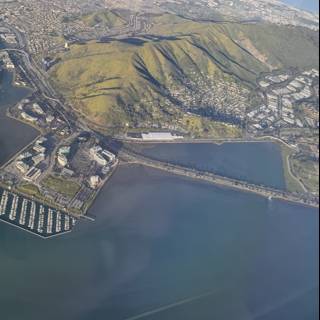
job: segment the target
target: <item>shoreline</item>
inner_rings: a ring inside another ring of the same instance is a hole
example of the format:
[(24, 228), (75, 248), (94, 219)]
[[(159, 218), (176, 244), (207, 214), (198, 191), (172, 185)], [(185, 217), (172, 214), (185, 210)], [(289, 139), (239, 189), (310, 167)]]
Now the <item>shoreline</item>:
[(2, 119), (5, 120), (7, 119), (15, 121), (18, 124), (22, 124), (25, 126), (32, 128), (32, 129), (37, 131), (35, 138), (33, 138), (31, 142), (30, 142), (26, 145), (22, 146), (19, 150), (12, 152), (12, 155), (8, 155), (8, 158), (3, 160), (3, 163), (0, 163), (0, 170), (7, 166), (15, 157), (31, 144), (38, 139), (41, 135), (41, 131), (35, 126), (33, 126), (26, 122), (22, 121), (18, 118), (13, 117), (10, 113), (10, 109), (15, 107), (17, 105), (23, 100), (27, 98), (31, 95), (32, 95), (34, 91), (32, 88), (28, 87), (23, 87), (15, 85), (15, 81), (16, 71), (9, 71), (5, 69), (1, 71), (0, 72), (4, 71), (12, 78), (10, 82), (10, 86), (13, 88), (30, 90), (31, 91), (22, 98), (17, 102), (16, 102), (12, 105), (4, 105), (4, 110)]
[[(294, 198), (289, 199), (289, 196), (284, 194), (283, 195), (277, 194), (273, 193), (281, 190), (274, 190), (266, 188), (260, 188), (255, 185), (241, 185), (242, 181), (238, 181), (233, 179), (229, 179), (223, 180), (218, 177), (213, 177), (216, 175), (212, 174), (206, 176), (206, 172), (201, 175), (188, 175), (178, 169), (167, 169), (156, 166), (157, 165), (148, 164), (128, 163), (124, 162), (120, 165), (125, 166), (142, 166), (154, 169), (159, 171), (166, 172), (177, 177), (188, 179), (189, 181), (202, 182), (220, 187), (227, 189), (233, 190), (238, 192), (242, 192), (251, 194), (255, 194), (261, 197), (268, 199), (276, 199), (284, 201), (290, 203), (298, 205), (303, 205), (307, 207), (319, 208), (319, 204), (311, 203), (305, 203), (302, 199)], [(188, 168), (181, 168), (181, 170), (185, 169), (188, 170)], [(238, 184), (232, 183), (234, 182), (238, 182)]]
[(162, 145), (186, 144), (187, 145), (205, 144), (210, 145), (222, 146), (226, 144), (236, 144), (259, 143), (273, 143), (279, 146), (281, 150), (280, 149), (282, 160), (282, 165), (285, 182), (286, 187), (288, 191), (295, 192), (303, 192), (307, 193), (310, 192), (298, 178), (294, 174), (291, 169), (290, 160), (291, 155), (297, 150), (295, 146), (290, 145), (283, 140), (279, 138), (271, 136), (263, 136), (261, 137), (254, 137), (251, 139), (238, 138), (234, 139), (223, 138), (219, 139), (203, 139), (199, 138), (195, 139), (180, 139), (169, 141), (144, 141), (141, 139), (123, 139), (115, 138), (116, 141), (119, 141), (129, 145), (151, 146)]
[(284, 198), (275, 196), (270, 198), (268, 195), (264, 195), (253, 190), (245, 189), (238, 187), (234, 187), (220, 183), (216, 181), (204, 180), (200, 178), (196, 179), (196, 178), (183, 175), (173, 172), (171, 172), (150, 166), (134, 163), (124, 162), (120, 162), (119, 167), (130, 168), (144, 168), (156, 172), (160, 175), (172, 177), (190, 182), (190, 183), (201, 184), (212, 187), (215, 187), (222, 190), (228, 191), (239, 192), (244, 194), (253, 195), (257, 196), (268, 201), (272, 201), (274, 200), (290, 204), (295, 206), (299, 206), (307, 208), (317, 209), (320, 207), (318, 206), (301, 202), (292, 201)]

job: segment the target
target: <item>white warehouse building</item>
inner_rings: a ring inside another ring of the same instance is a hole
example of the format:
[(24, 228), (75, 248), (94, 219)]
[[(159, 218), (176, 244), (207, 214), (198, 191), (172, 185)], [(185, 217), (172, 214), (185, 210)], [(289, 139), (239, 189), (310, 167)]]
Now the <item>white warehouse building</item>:
[(168, 132), (151, 132), (147, 133), (142, 133), (142, 139), (146, 141), (172, 141), (177, 139), (181, 139), (184, 137), (175, 135), (171, 134), (173, 133)]

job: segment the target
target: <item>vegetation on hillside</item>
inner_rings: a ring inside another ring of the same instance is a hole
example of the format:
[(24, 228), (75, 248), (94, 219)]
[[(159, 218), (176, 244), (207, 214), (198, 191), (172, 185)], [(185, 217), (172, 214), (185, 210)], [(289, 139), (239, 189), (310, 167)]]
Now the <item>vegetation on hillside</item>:
[(81, 17), (81, 20), (87, 25), (91, 27), (95, 26), (96, 25), (101, 25), (105, 27), (110, 28), (119, 27), (127, 24), (126, 20), (122, 18), (119, 14), (113, 11), (103, 10), (105, 11), (101, 11), (85, 15)]
[[(253, 86), (260, 73), (280, 68), (297, 67), (302, 69), (318, 66), (319, 41), (316, 32), (307, 29), (276, 26), (265, 24), (206, 23), (192, 21), (167, 14), (153, 17), (153, 25), (148, 35), (123, 39), (111, 39), (106, 43), (91, 42), (84, 45), (72, 45), (70, 51), (61, 55), (62, 62), (54, 68), (51, 74), (55, 84), (81, 114), (92, 122), (102, 127), (123, 127), (127, 125), (135, 127), (140, 123), (150, 124), (167, 123), (174, 125), (183, 123), (184, 111), (183, 113), (184, 96), (179, 99), (171, 95), (172, 89), (187, 87), (193, 80), (201, 78), (204, 84), (210, 77), (228, 83), (237, 83), (241, 86)], [(85, 18), (90, 23), (120, 23), (121, 17), (113, 17), (114, 13), (105, 12)], [(200, 131), (204, 131), (203, 126)]]

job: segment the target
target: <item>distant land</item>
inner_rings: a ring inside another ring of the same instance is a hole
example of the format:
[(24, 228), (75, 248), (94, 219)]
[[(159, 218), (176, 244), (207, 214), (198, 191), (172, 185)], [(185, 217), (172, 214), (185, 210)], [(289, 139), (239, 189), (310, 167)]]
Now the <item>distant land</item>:
[(311, 12), (319, 12), (319, 2), (316, 0), (283, 0), (284, 3), (294, 6), (300, 9), (307, 10)]

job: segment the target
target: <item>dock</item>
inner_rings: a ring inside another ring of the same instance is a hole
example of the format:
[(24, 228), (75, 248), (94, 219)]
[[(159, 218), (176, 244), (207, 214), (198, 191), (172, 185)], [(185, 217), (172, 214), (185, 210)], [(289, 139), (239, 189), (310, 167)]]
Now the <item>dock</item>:
[(77, 221), (75, 218), (66, 213), (33, 200), (24, 197), (7, 190), (0, 187), (0, 221), (11, 225), (39, 237), (46, 239), (62, 235), (66, 233), (71, 232)]

